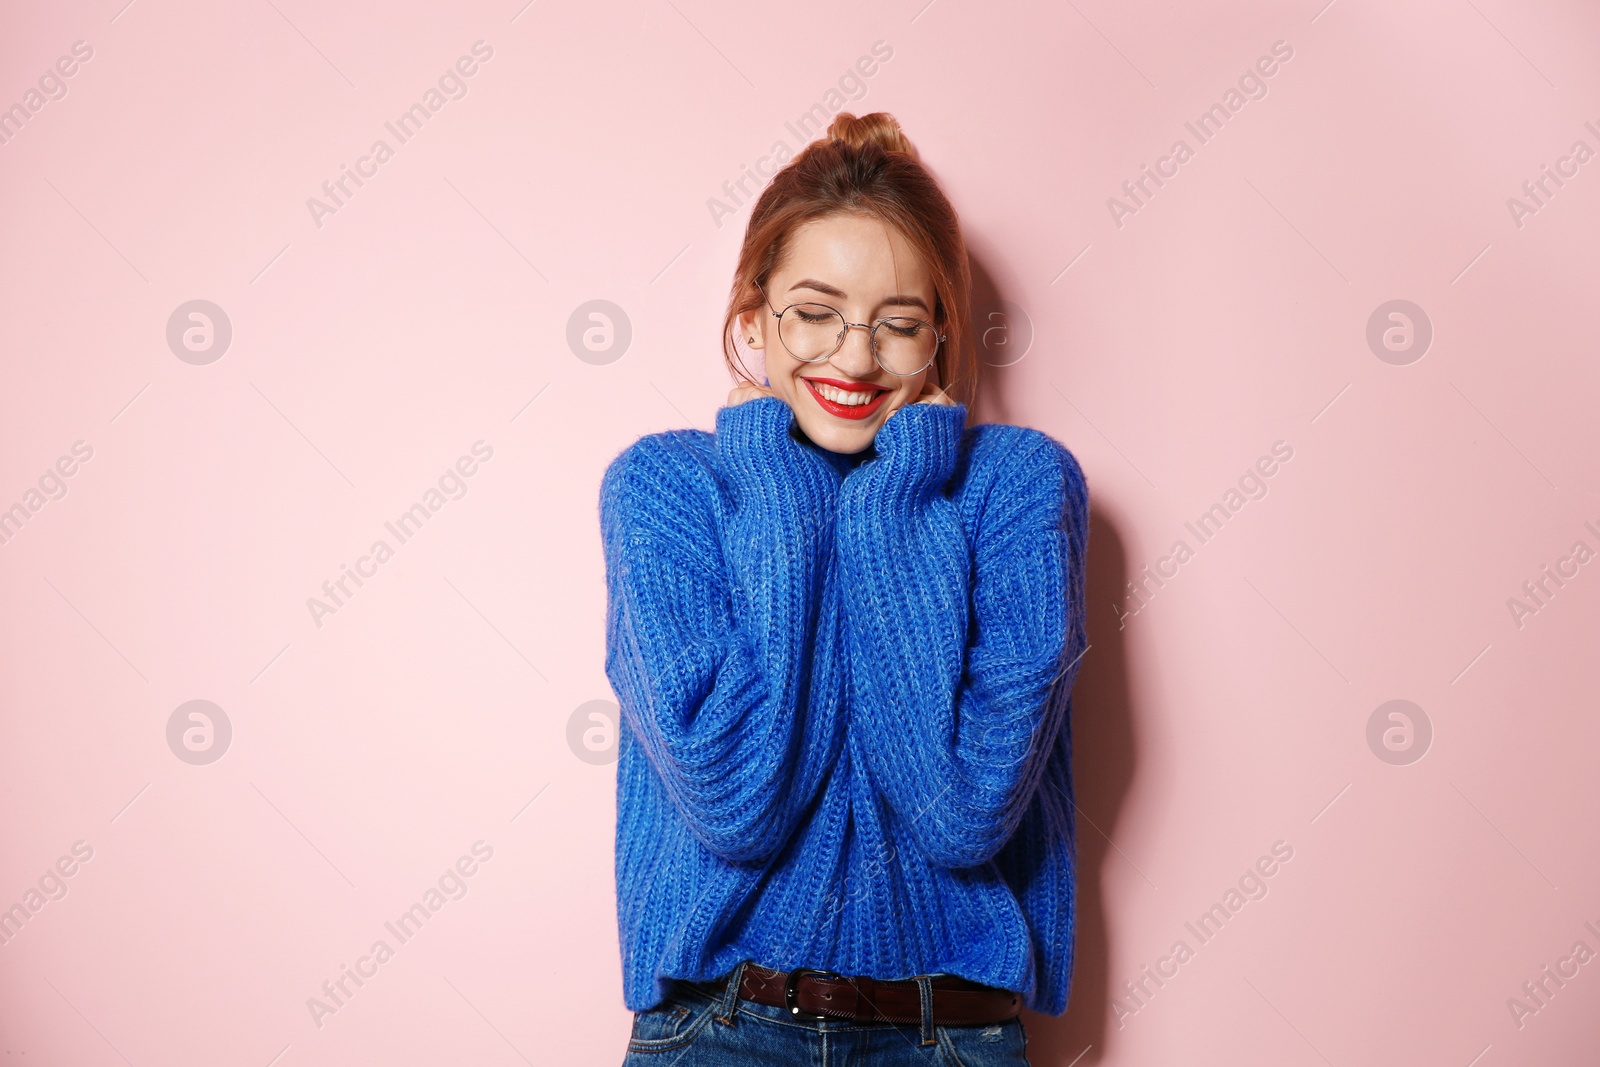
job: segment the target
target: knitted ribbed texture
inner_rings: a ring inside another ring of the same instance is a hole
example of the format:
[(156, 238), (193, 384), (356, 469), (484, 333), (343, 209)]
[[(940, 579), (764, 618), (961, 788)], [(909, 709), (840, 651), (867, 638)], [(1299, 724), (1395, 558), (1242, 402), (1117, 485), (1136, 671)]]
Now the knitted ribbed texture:
[(782, 399), (765, 396), (717, 411), (716, 432), (674, 430), (641, 437), (607, 467), (599, 498), (608, 590), (606, 672), (621, 705), (615, 871), (626, 1008), (637, 1012), (661, 1001), (665, 977), (710, 980), (746, 959), (784, 970), (805, 966), (889, 980), (942, 971), (1018, 992), (1031, 1009), (1063, 1013), (1072, 973), (1075, 894), (1070, 695), (1085, 645), (1083, 587), (1089, 498), (1080, 465), (1066, 448), (1039, 430), (994, 424), (965, 427), (965, 405), (910, 404), (892, 413), (865, 454), (842, 457), (805, 442)]

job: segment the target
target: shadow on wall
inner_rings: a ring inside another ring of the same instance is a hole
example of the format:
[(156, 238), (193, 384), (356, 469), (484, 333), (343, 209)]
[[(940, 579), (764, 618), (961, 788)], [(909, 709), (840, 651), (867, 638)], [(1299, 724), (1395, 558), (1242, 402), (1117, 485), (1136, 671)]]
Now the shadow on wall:
[[(1036, 1067), (1087, 1067), (1102, 1060), (1110, 1011), (1109, 926), (1101, 890), (1102, 872), (1108, 863), (1125, 863), (1112, 849), (1120, 812), (1132, 781), (1136, 757), (1124, 635), (1112, 606), (1119, 602), (1130, 575), (1123, 543), (1103, 508), (1097, 509), (1091, 480), (1091, 516), (1085, 589), (1089, 645), (1073, 689), (1073, 764), (1078, 856), (1074, 971), (1066, 1014), (1056, 1018), (1024, 1009), (1029, 1061)], [(973, 422), (1012, 422), (1004, 364), (1015, 357), (980, 347), (980, 395)], [(974, 327), (975, 339), (996, 322), (989, 314), (1007, 305), (1003, 292), (976, 256), (972, 254)], [(1065, 367), (1070, 361), (1070, 338), (1056, 350), (1028, 352), (1031, 359), (1050, 359)], [(1051, 376), (1071, 395), (1064, 371)], [(1062, 440), (1075, 454), (1074, 441)]]

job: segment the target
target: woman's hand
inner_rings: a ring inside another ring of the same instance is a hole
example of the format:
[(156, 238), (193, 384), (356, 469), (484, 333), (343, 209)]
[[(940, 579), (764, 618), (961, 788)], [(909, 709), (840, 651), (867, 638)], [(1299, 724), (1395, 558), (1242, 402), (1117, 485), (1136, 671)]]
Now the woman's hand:
[(947, 406), (954, 406), (956, 401), (947, 394), (931, 375), (925, 382), (921, 391), (913, 403), (926, 403)]
[(736, 387), (730, 392), (726, 406), (732, 407), (753, 399), (764, 396), (778, 396), (769, 387), (745, 383)]

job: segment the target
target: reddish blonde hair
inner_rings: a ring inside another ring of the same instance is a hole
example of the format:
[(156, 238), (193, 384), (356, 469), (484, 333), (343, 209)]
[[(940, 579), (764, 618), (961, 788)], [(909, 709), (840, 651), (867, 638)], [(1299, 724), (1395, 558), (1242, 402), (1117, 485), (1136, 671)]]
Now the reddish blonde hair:
[(834, 117), (825, 137), (812, 142), (775, 174), (752, 208), (735, 273), (723, 329), (724, 360), (735, 377), (751, 382), (739, 359), (733, 333), (738, 316), (767, 305), (760, 290), (782, 260), (794, 231), (803, 223), (839, 212), (854, 212), (876, 217), (895, 227), (929, 267), (935, 293), (935, 322), (947, 336), (934, 359), (939, 383), (951, 397), (971, 407), (977, 391), (977, 358), (969, 342), (971, 276), (966, 248), (956, 212), (890, 113), (876, 112), (861, 117), (843, 111)]

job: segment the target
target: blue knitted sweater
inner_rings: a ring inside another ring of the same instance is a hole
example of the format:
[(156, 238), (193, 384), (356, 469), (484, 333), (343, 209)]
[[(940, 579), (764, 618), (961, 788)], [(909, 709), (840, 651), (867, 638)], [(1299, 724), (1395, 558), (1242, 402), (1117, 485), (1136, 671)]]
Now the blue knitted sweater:
[(1072, 972), (1076, 881), (1069, 697), (1086, 644), (1083, 586), (1089, 502), (1083, 472), (1069, 450), (1039, 430), (990, 423), (966, 428), (966, 405), (909, 404), (893, 412), (864, 453), (837, 455), (808, 441), (781, 398), (762, 397), (717, 411), (715, 432), (676, 429), (640, 437), (607, 466), (598, 501), (608, 587), (606, 672), (620, 703), (615, 869), (625, 1005), (636, 1012), (660, 1003), (668, 977), (711, 980), (745, 960), (784, 970), (804, 966), (887, 980), (943, 972), (1019, 992), (1030, 1009), (1063, 1013)]

